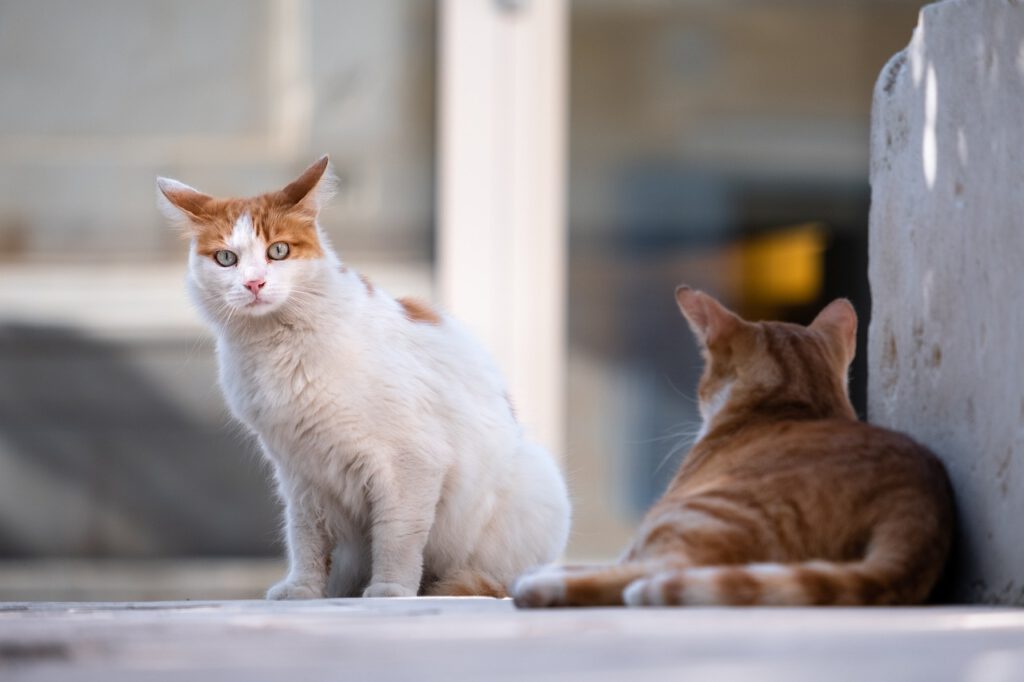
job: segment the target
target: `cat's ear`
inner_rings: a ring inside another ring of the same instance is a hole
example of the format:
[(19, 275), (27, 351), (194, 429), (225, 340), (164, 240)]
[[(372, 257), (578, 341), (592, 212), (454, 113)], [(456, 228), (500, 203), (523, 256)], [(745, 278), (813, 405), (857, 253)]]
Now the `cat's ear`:
[(856, 312), (850, 301), (844, 298), (835, 300), (823, 309), (809, 326), (809, 328), (822, 332), (837, 343), (847, 364), (852, 361), (856, 350), (857, 316)]
[(675, 294), (677, 303), (681, 311), (698, 340), (705, 346), (709, 346), (732, 335), (742, 325), (742, 320), (709, 295), (684, 285), (677, 287)]
[(328, 156), (325, 155), (305, 170), (300, 176), (277, 193), (278, 200), (287, 208), (301, 211), (315, 217), (333, 195), (336, 185), (336, 179), (330, 168)]
[(182, 228), (188, 235), (195, 232), (195, 225), (203, 220), (211, 203), (213, 198), (179, 181), (162, 177), (157, 177), (157, 205), (168, 220)]

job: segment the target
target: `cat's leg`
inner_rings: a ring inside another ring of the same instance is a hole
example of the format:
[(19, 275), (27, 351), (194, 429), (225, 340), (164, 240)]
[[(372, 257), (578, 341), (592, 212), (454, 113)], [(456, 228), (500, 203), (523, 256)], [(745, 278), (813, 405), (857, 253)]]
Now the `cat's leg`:
[(440, 495), (441, 477), (419, 476), (422, 470), (397, 479), (377, 480), (373, 486), (371, 512), (371, 536), (372, 577), (370, 584), (363, 592), (363, 597), (408, 597), (417, 595), (423, 575), (424, 549), (435, 518), (435, 511)]
[(276, 600), (289, 599), (308, 599), (323, 598), (326, 593), (327, 578), (330, 571), (332, 543), (327, 528), (323, 512), (316, 501), (317, 497), (307, 490), (298, 490), (295, 485), (287, 486), (279, 475), (285, 503), (286, 535), (289, 569), (287, 576), (268, 591), (267, 598)]

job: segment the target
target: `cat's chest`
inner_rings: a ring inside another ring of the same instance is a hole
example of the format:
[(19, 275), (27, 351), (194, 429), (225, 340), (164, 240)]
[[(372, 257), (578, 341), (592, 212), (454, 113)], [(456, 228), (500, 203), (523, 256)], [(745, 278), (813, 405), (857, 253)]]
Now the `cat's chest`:
[(237, 417), (261, 434), (273, 429), (293, 429), (310, 421), (313, 415), (322, 415), (351, 409), (352, 404), (346, 394), (343, 368), (337, 354), (333, 357), (317, 348), (296, 343), (289, 345), (279, 345), (242, 349), (225, 346), (219, 350), (222, 386), (229, 406)]

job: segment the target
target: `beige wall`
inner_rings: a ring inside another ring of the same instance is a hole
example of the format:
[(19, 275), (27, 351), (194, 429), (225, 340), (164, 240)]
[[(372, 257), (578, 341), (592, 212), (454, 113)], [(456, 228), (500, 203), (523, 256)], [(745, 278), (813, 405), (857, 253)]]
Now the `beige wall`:
[(427, 256), (433, 219), (433, 115), (434, 13), (433, 2), (329, 0), (137, 0), (13, 0), (0, 4), (0, 93), (0, 260), (179, 258), (182, 248), (153, 209), (153, 178), (157, 173), (177, 177), (214, 193), (252, 193), (278, 185), (322, 153), (330, 153), (344, 182), (340, 196), (325, 218), (339, 247)]
[(251, 555), (278, 551), (278, 506), (252, 443), (229, 418), (218, 391), (212, 345), (183, 294), (185, 245), (155, 209), (155, 175), (171, 175), (212, 193), (245, 194), (277, 187), (321, 154), (330, 153), (344, 184), (322, 220), (342, 253), (396, 294), (431, 295), (434, 170), (434, 3), (404, 0), (8, 0), (0, 3), (0, 557)]

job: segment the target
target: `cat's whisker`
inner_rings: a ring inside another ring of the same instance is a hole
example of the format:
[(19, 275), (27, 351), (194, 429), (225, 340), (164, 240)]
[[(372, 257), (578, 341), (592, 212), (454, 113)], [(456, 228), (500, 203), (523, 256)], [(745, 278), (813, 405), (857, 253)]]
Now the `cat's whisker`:
[(700, 423), (695, 424), (687, 422), (676, 425), (670, 428), (669, 432), (661, 436), (652, 437), (652, 438), (633, 441), (628, 442), (629, 445), (646, 445), (667, 440), (674, 440), (684, 436), (692, 436), (697, 434), (700, 429)]
[(654, 473), (657, 474), (671, 459), (685, 448), (691, 446), (695, 442), (699, 429), (690, 433), (684, 434), (682, 439), (673, 447), (665, 455), (655, 469)]
[(695, 405), (699, 403), (696, 397), (693, 397), (685, 393), (674, 384), (669, 376), (666, 374), (664, 378), (669, 387), (679, 396), (685, 399)]
[(193, 341), (190, 345), (185, 358), (181, 365), (182, 368), (189, 366), (197, 354), (202, 346), (208, 342), (208, 339), (201, 336)]

